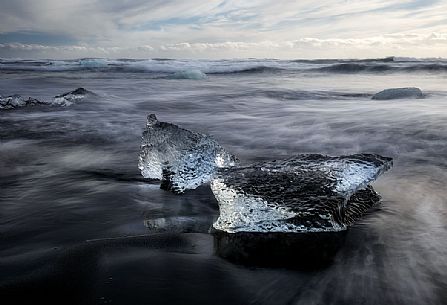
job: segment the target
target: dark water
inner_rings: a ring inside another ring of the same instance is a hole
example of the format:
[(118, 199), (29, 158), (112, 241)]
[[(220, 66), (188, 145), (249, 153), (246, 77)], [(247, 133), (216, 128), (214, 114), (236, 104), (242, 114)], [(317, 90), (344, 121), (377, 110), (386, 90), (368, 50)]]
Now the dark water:
[[(387, 60), (358, 62), (320, 61), (313, 62), (245, 61), (240, 62), (162, 61), (138, 63), (137, 69), (121, 62), (16, 62), (3, 60), (0, 64), (0, 95), (19, 94), (47, 100), (60, 93), (83, 87), (96, 93), (97, 97), (70, 107), (39, 106), (0, 112), (0, 295), (2, 304), (35, 304), (42, 300), (49, 304), (388, 304), (445, 304), (447, 299), (447, 74), (441, 67), (445, 63), (410, 60), (401, 62)], [(173, 122), (189, 129), (211, 134), (225, 147), (244, 161), (265, 160), (309, 152), (335, 155), (362, 152), (377, 153), (395, 158), (395, 167), (373, 184), (382, 197), (382, 206), (340, 236), (310, 238), (304, 242), (288, 237), (258, 242), (255, 236), (235, 241), (207, 233), (219, 211), (208, 185), (180, 196), (159, 189), (159, 184), (142, 180), (137, 167), (140, 139), (148, 113), (156, 113), (160, 120)], [(427, 98), (378, 101), (370, 99), (372, 94), (385, 88), (419, 86)], [(199, 69), (209, 75), (200, 80), (165, 78), (179, 69)], [(302, 255), (309, 249), (326, 257), (324, 263), (315, 256)], [(388, 67), (373, 69), (356, 69), (353, 65)], [(337, 65), (351, 65), (341, 73)]]

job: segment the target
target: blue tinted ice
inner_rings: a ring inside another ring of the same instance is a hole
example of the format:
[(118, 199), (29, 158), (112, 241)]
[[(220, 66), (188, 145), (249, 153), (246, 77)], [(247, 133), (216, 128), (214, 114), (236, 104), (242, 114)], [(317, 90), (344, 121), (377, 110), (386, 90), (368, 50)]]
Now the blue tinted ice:
[(389, 100), (393, 99), (412, 98), (423, 98), (424, 96), (420, 88), (409, 87), (407, 88), (394, 88), (386, 89), (377, 93), (373, 95), (372, 99), (377, 100)]

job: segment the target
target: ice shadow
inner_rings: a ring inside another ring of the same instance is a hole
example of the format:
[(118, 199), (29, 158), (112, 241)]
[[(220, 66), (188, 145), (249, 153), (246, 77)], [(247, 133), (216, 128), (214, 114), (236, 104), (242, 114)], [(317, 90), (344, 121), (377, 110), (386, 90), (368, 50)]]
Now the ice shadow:
[(321, 270), (330, 266), (336, 254), (342, 247), (345, 241), (347, 230), (338, 232), (284, 233), (233, 233), (233, 234), (217, 231), (213, 233), (214, 239), (214, 250), (216, 255), (229, 261), (236, 264), (252, 267), (282, 268), (295, 269), (305, 271)]

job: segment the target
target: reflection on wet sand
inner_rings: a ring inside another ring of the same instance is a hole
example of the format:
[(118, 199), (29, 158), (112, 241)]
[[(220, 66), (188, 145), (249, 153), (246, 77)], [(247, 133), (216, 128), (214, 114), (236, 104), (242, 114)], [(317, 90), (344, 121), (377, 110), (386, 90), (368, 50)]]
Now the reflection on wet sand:
[(237, 233), (231, 234), (220, 231), (214, 233), (214, 248), (216, 255), (234, 263), (248, 266), (267, 267), (277, 267), (290, 268), (304, 270), (317, 270), (328, 266), (338, 251), (343, 245), (347, 231), (335, 232), (303, 233)]
[(343, 246), (347, 234), (347, 230), (336, 232), (288, 233), (250, 233), (244, 232), (232, 233), (216, 230), (211, 227), (215, 217), (201, 217), (180, 216), (150, 219), (144, 219), (144, 224), (150, 233), (150, 235), (162, 233), (177, 234), (192, 233), (211, 234), (213, 241), (213, 254), (235, 265), (244, 265), (249, 267), (286, 268), (309, 271), (322, 269), (329, 266), (337, 253)]

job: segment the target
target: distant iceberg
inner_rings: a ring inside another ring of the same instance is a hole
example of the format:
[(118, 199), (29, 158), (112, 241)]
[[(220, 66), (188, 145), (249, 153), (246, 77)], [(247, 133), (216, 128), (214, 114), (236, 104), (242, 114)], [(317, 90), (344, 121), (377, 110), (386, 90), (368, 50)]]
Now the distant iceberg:
[(373, 95), (372, 99), (375, 100), (389, 100), (393, 99), (414, 98), (423, 98), (424, 96), (421, 90), (421, 89), (413, 87), (409, 87), (407, 88), (394, 88), (386, 89), (377, 93)]
[(147, 119), (146, 129), (143, 134), (138, 166), (144, 178), (162, 179), (161, 188), (177, 193), (181, 193), (188, 189), (194, 189), (202, 184), (210, 181), (217, 168), (224, 167), (234, 166), (237, 159), (226, 151), (210, 136), (194, 132), (181, 128), (176, 125), (159, 121), (154, 114), (150, 114)]
[(27, 106), (44, 105), (48, 103), (44, 102), (38, 100), (34, 98), (28, 97), (27, 99), (19, 95), (13, 95), (9, 96), (5, 96), (7, 97), (0, 96), (0, 110), (11, 110), (17, 108), (25, 107)]
[(83, 88), (78, 88), (74, 90), (54, 97), (52, 105), (65, 106), (70, 106), (77, 102), (83, 100), (92, 95), (94, 95), (93, 92), (87, 90)]
[(313, 232), (336, 231), (345, 230), (346, 226), (358, 219), (372, 206), (379, 201), (379, 196), (368, 184), (392, 166), (392, 159), (372, 154), (360, 154), (335, 157), (313, 154), (308, 155), (300, 155), (281, 161), (272, 161), (244, 166), (237, 166), (230, 168), (219, 169), (211, 182), (211, 188), (219, 204), (220, 214), (213, 228), (229, 233), (244, 232)]

